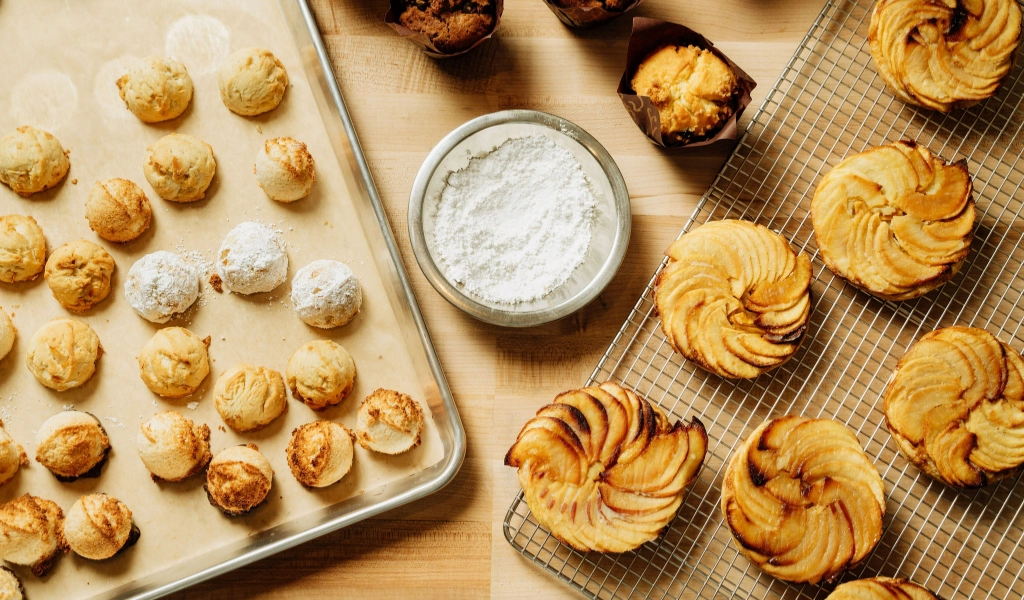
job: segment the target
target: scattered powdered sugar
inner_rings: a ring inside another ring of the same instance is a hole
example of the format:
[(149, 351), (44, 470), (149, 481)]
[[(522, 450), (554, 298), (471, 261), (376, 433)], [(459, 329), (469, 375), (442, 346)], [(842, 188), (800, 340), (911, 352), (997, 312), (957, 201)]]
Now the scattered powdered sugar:
[(541, 135), (509, 139), (485, 156), (472, 159), (466, 168), (450, 173), (442, 193), (434, 228), (435, 247), (445, 268), (447, 277), (481, 298), (496, 303), (515, 304), (541, 298), (565, 283), (586, 257), (592, 237), (597, 201), (594, 191), (580, 164), (570, 152)]

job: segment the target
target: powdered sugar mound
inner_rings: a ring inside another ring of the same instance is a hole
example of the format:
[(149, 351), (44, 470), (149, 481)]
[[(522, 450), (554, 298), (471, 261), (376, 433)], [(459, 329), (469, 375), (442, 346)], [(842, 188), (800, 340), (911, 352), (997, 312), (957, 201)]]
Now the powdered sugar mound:
[(281, 284), (287, 277), (288, 257), (282, 240), (276, 232), (268, 226), (254, 222), (243, 222), (230, 231), (220, 246), (217, 263), (217, 271), (227, 288), (234, 292), (245, 294), (271, 291)]
[(131, 267), (124, 285), (125, 296), (132, 308), (143, 318), (156, 323), (163, 323), (169, 320), (172, 315), (185, 311), (195, 302), (199, 295), (199, 278), (196, 269), (179, 255), (165, 251), (157, 251), (141, 258)]
[(571, 153), (543, 135), (508, 140), (483, 157), (472, 159), (466, 168), (450, 174), (442, 192), (434, 228), (435, 247), (449, 279), (464, 286), (467, 291), (491, 302), (514, 304), (541, 298), (565, 283), (586, 257), (592, 237), (597, 198), (580, 164)]
[(350, 268), (341, 262), (330, 260), (317, 260), (299, 270), (295, 275), (292, 282), (291, 301), (298, 316), (307, 324), (322, 328), (330, 328), (345, 325), (357, 314), (361, 306), (362, 296), (360, 283)]

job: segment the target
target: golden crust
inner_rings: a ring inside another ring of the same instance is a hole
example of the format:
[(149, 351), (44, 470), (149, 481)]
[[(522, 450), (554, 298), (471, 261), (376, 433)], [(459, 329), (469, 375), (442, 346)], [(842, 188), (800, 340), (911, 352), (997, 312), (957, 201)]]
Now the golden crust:
[(30, 126), (24, 126), (0, 139), (0, 182), (7, 184), (13, 191), (22, 196), (28, 197), (35, 193), (54, 187), (65, 177), (70, 167), (70, 163), (67, 154), (57, 139), (49, 133)]
[(180, 481), (202, 470), (212, 458), (209, 445), (210, 429), (206, 424), (198, 425), (173, 410), (157, 414), (141, 425), (137, 440), (138, 451), (140, 458), (150, 472), (154, 481)]
[(13, 478), (22, 466), (27, 466), (29, 462), (27, 455), (24, 450), (10, 435), (6, 430), (2, 421), (0, 421), (0, 485), (5, 484)]
[(62, 244), (52, 252), (46, 263), (44, 277), (55, 299), (65, 308), (74, 312), (81, 312), (89, 310), (104, 300), (109, 294), (111, 287), (111, 278), (115, 269), (114, 259), (107, 251), (97, 244), (84, 240), (79, 240)]
[(279, 372), (263, 367), (258, 367), (248, 364), (240, 364), (224, 372), (218, 379), (214, 388), (215, 407), (226, 424), (237, 432), (254, 431), (263, 428), (283, 413), (287, 407), (287, 397), (283, 378)]
[(321, 411), (344, 400), (352, 390), (356, 374), (354, 361), (345, 348), (335, 342), (327, 340), (317, 340), (308, 343), (297, 350), (289, 360), (286, 372), (287, 382), (293, 396), (314, 410)]
[(354, 456), (354, 445), (352, 439), (352, 432), (342, 425), (324, 420), (320, 420), (302, 425), (294, 430), (286, 451), (288, 465), (296, 480), (307, 487), (325, 487), (337, 482), (345, 476), (351, 468)]
[(387, 454), (400, 454), (418, 446), (421, 442), (424, 420), (422, 408), (410, 396), (393, 390), (377, 389), (363, 400), (358, 410), (356, 436), (358, 443), (365, 449)]
[(29, 566), (34, 575), (42, 577), (54, 566), (62, 554), (67, 552), (69, 548), (63, 534), (64, 515), (62, 510), (54, 501), (25, 494), (0, 506), (0, 558), (14, 564)]
[(152, 209), (149, 201), (142, 189), (134, 183), (126, 179), (114, 178), (101, 182), (97, 182), (90, 193), (85, 206), (87, 220), (91, 229), (104, 239), (117, 243), (129, 242), (140, 236), (150, 225), (152, 218)]
[(96, 370), (96, 363), (102, 354), (103, 350), (98, 337), (88, 324), (73, 318), (56, 318), (45, 324), (34, 334), (29, 342), (29, 351), (26, 357), (26, 365), (29, 370), (42, 385), (57, 391), (62, 391), (83, 385), (92, 377)]
[(34, 280), (43, 271), (46, 257), (46, 242), (42, 229), (33, 217), (12, 214), (0, 216), (0, 281), (10, 283)]
[(94, 560), (100, 560), (112, 557), (124, 548), (129, 542), (135, 529), (131, 512), (125, 504), (116, 498), (103, 493), (84, 495), (71, 507), (64, 521), (64, 534), (70, 549), (80, 556)]
[(71, 410), (58, 413), (43, 423), (37, 433), (36, 460), (64, 482), (83, 477), (93, 477), (98, 475), (108, 455), (110, 448), (110, 441), (98, 419), (89, 413)]
[(208, 349), (210, 338), (201, 339), (191, 331), (180, 327), (167, 327), (157, 331), (139, 354), (138, 361), (141, 378), (148, 388), (154, 393), (167, 398), (182, 398), (195, 392), (210, 372)]
[(203, 198), (215, 175), (217, 165), (212, 148), (209, 144), (191, 135), (172, 133), (162, 138), (147, 148), (147, 159), (143, 166), (144, 175), (151, 186), (162, 199), (177, 202), (192, 202)]
[(516, 467), (525, 498), (535, 519), (559, 540), (580, 551), (627, 552), (657, 538), (679, 510), (686, 488), (695, 480), (705, 457), (708, 437), (700, 420), (670, 425), (666, 416), (656, 407), (632, 391), (610, 382), (561, 394), (528, 421), (505, 457), (505, 465)]
[(256, 157), (254, 169), (258, 184), (271, 199), (282, 202), (292, 202), (305, 197), (309, 194), (316, 179), (315, 172), (315, 163), (305, 144), (288, 137), (268, 139)]
[(916, 298), (942, 285), (958, 272), (970, 250), (976, 213), (971, 178), (963, 161), (950, 164), (913, 141), (898, 141), (847, 157), (826, 175), (818, 185), (811, 203), (811, 215), (816, 241), (826, 267), (859, 288), (883, 299), (898, 301)]
[(264, 501), (271, 488), (274, 471), (255, 443), (227, 448), (218, 453), (210, 462), (207, 472), (207, 482), (205, 486), (210, 504), (217, 507), (229, 516), (239, 516), (247, 513)]
[(227, 58), (217, 73), (220, 95), (225, 106), (234, 113), (244, 116), (255, 116), (272, 110), (279, 105), (289, 84), (287, 73), (283, 65), (274, 54), (267, 50), (259, 48), (245, 48), (237, 51)]
[(733, 454), (724, 475), (721, 510), (740, 552), (768, 574), (787, 581), (814, 583), (832, 581), (867, 557), (881, 538), (885, 506), (885, 491), (881, 476), (853, 433), (835, 421), (787, 415), (759, 426)]
[(808, 323), (811, 308), (810, 285), (812, 278), (810, 258), (805, 254), (796, 255), (782, 237), (763, 226), (740, 220), (723, 220), (704, 224), (683, 235), (665, 251), (670, 260), (657, 279), (655, 296), (664, 334), (675, 350), (707, 370), (727, 378), (753, 378), (784, 363), (797, 351)]
[(120, 96), (130, 111), (143, 122), (154, 123), (173, 119), (181, 115), (188, 106), (193, 94), (193, 83), (184, 65), (170, 58), (154, 56), (144, 58), (139, 66), (120, 78), (116, 82)]
[(866, 579), (851, 581), (838, 586), (825, 600), (939, 600), (938, 597), (922, 586), (904, 579), (884, 577), (874, 577)]

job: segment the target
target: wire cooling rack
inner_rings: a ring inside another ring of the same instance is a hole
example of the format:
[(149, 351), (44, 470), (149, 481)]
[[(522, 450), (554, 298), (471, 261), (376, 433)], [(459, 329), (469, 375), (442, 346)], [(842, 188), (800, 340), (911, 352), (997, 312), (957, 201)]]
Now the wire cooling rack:
[[(505, 536), (518, 551), (584, 594), (597, 598), (825, 598), (830, 587), (786, 584), (763, 573), (738, 553), (719, 512), (722, 472), (735, 447), (765, 419), (790, 413), (833, 418), (854, 429), (883, 476), (888, 494), (884, 534), (872, 555), (843, 580), (880, 575), (908, 577), (946, 598), (1021, 598), (1024, 587), (1024, 487), (1017, 477), (977, 491), (957, 491), (933, 482), (901, 458), (885, 427), (880, 398), (896, 362), (918, 335), (941, 326), (964, 324), (985, 328), (1016, 348), (1024, 348), (1024, 273), (1024, 223), (1021, 219), (1024, 173), (1022, 127), (1024, 123), (1022, 58), (998, 95), (973, 108), (946, 115), (905, 105), (886, 91), (871, 62), (866, 39), (872, 3), (868, 0), (830, 0), (751, 122), (747, 132), (685, 226), (727, 218), (751, 219), (778, 231), (814, 258), (814, 311), (801, 351), (782, 367), (751, 381), (729, 381), (709, 374), (674, 353), (661, 332), (650, 283), (592, 375), (590, 381), (619, 380), (682, 419), (697, 415), (708, 428), (709, 445), (706, 463), (665, 535), (634, 552), (619, 555), (583, 554), (561, 545), (533, 520), (521, 494), (513, 501), (504, 521)], [(853, 288), (827, 270), (816, 253), (808, 207), (817, 180), (847, 155), (896, 139), (913, 139), (947, 159), (967, 158), (973, 176), (979, 217), (970, 257), (957, 277), (923, 298), (905, 303), (885, 303)]]

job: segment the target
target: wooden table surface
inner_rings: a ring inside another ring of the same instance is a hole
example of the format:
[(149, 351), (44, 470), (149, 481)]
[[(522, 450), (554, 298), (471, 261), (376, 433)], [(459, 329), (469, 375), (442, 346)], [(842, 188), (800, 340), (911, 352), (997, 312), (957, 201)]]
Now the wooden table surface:
[[(573, 597), (572, 591), (515, 552), (505, 539), (500, 525), (518, 486), (513, 469), (502, 466), (502, 458), (524, 422), (558, 392), (584, 383), (659, 264), (664, 248), (674, 239), (731, 150), (729, 143), (692, 150), (665, 151), (653, 146), (633, 124), (616, 94), (631, 26), (628, 16), (583, 33), (566, 29), (540, 0), (506, 0), (504, 18), (495, 36), (467, 55), (441, 62), (428, 58), (382, 23), (388, 0), (312, 0), (316, 16), (420, 304), (467, 433), (468, 451), (461, 471), (450, 485), (431, 497), (277, 555), (179, 594), (176, 598), (390, 598)], [(629, 250), (619, 273), (600, 297), (578, 313), (552, 324), (525, 330), (504, 329), (473, 321), (443, 300), (422, 276), (408, 245), (406, 205), (414, 176), (430, 149), (453, 128), (478, 115), (510, 108), (540, 109), (567, 118), (593, 134), (615, 158), (625, 178), (632, 200), (633, 226)], [(655, 17), (687, 25), (708, 37), (758, 82), (746, 120), (764, 98), (823, 5), (823, 0), (648, 0), (630, 15)]]

